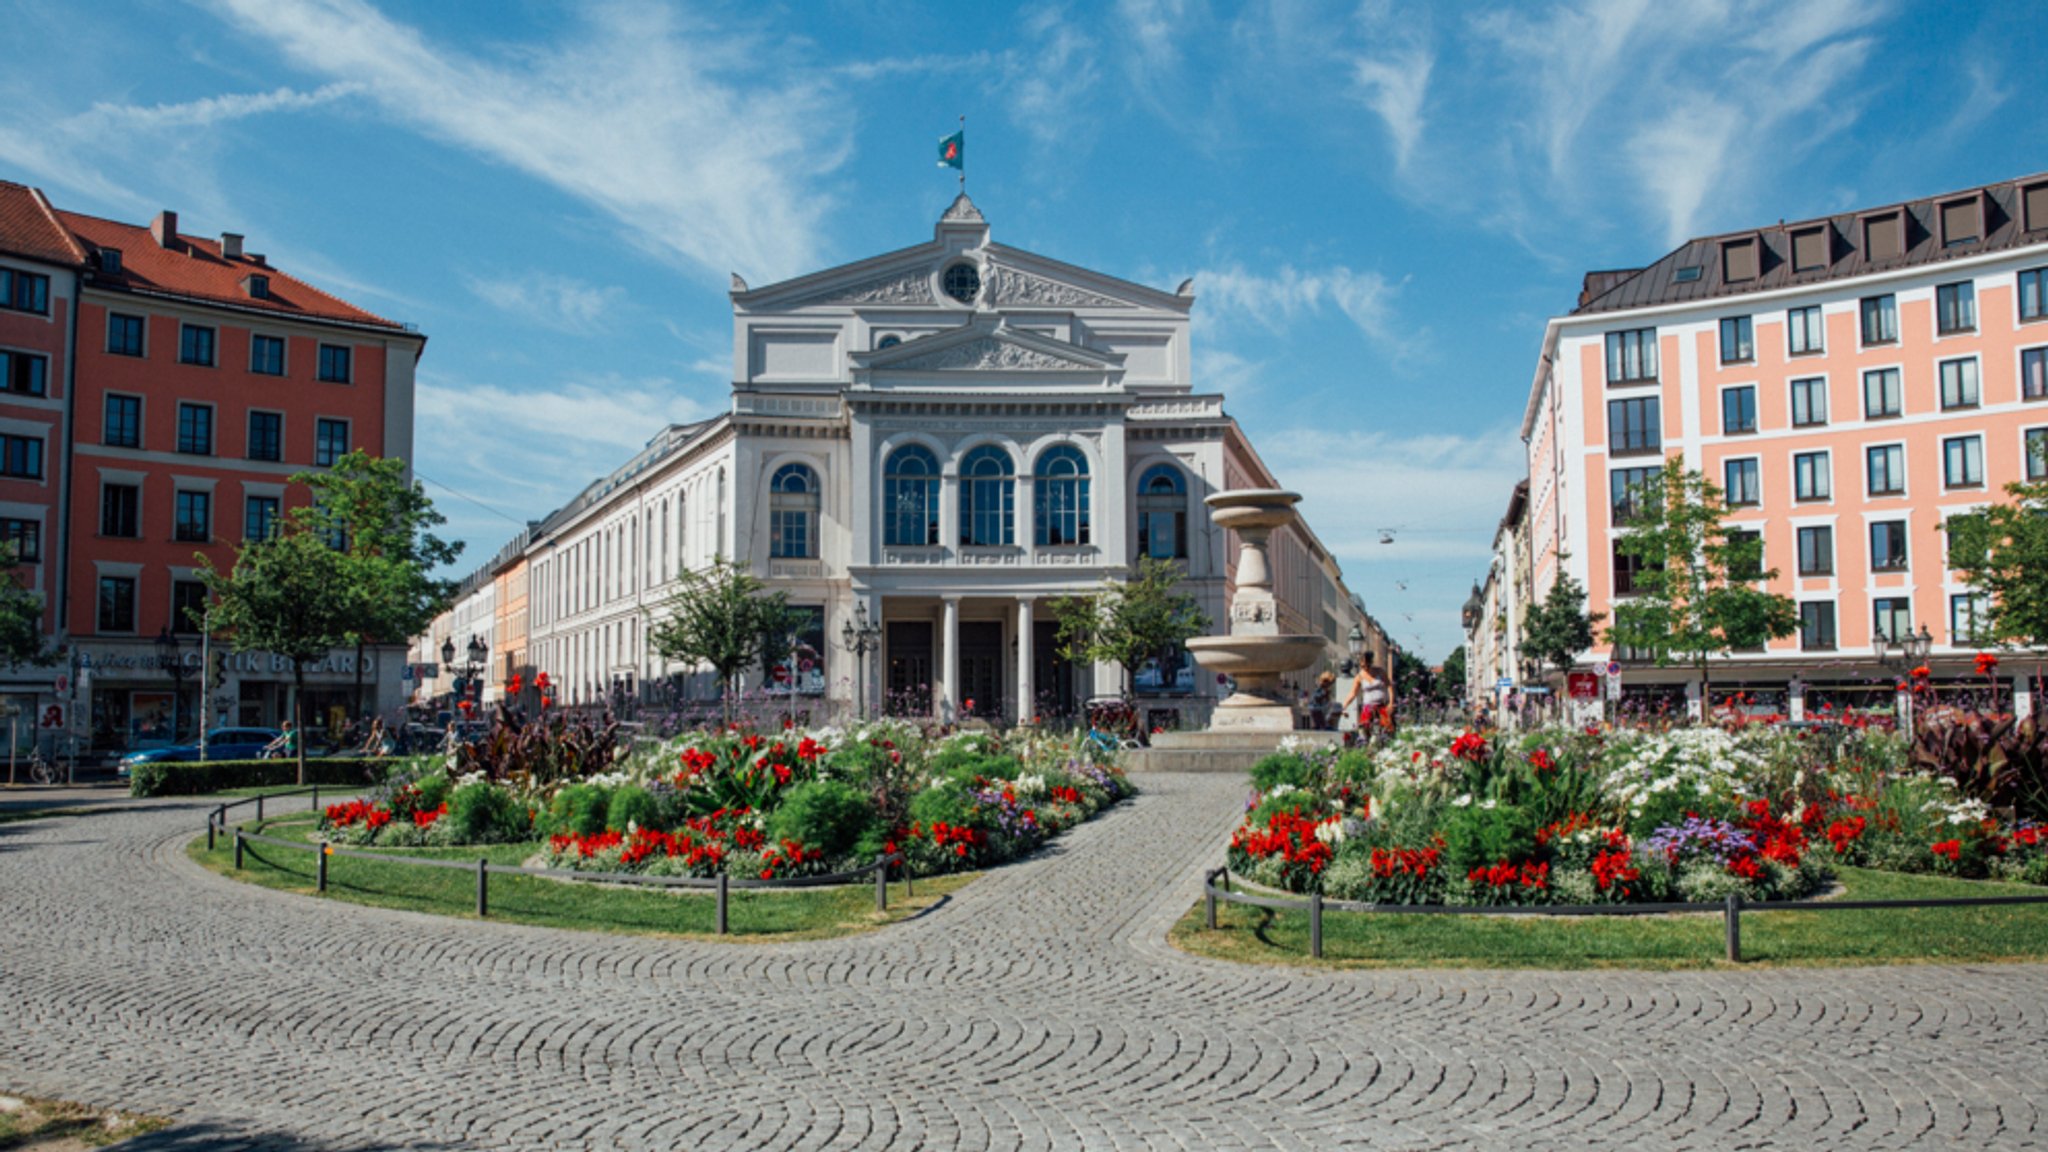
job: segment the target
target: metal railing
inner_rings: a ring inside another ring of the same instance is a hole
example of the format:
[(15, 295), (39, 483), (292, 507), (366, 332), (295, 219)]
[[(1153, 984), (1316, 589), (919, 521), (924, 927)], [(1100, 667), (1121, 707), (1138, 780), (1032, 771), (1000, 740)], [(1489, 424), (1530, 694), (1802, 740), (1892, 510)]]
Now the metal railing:
[(1724, 922), (1725, 956), (1729, 963), (1742, 963), (1741, 916), (1745, 912), (1827, 912), (2025, 905), (2048, 905), (2048, 895), (1941, 898), (1909, 900), (1813, 900), (1749, 902), (1733, 891), (1720, 903), (1684, 902), (1572, 905), (1479, 906), (1475, 905), (1383, 904), (1325, 899), (1319, 891), (1299, 900), (1233, 890), (1228, 867), (1219, 867), (1204, 874), (1204, 928), (1216, 930), (1218, 902), (1309, 914), (1310, 956), (1322, 959), (1325, 912), (1416, 915), (1557, 916), (1575, 917), (1630, 916), (1682, 913), (1722, 915)]
[[(475, 905), (477, 917), (489, 916), (489, 876), (535, 876), (560, 881), (619, 884), (716, 891), (715, 932), (719, 935), (729, 934), (729, 895), (732, 890), (782, 890), (848, 885), (872, 878), (877, 912), (888, 911), (888, 869), (905, 861), (901, 853), (890, 853), (863, 867), (834, 873), (772, 880), (732, 877), (724, 872), (714, 877), (678, 877), (623, 873), (607, 873), (493, 864), (483, 857), (472, 862), (386, 854), (338, 846), (329, 841), (294, 841), (227, 826), (227, 811), (254, 803), (256, 821), (265, 820), (265, 801), (287, 796), (310, 795), (309, 811), (319, 811), (319, 786), (265, 794), (219, 805), (207, 815), (207, 849), (213, 852), (218, 835), (233, 835), (235, 870), (243, 869), (246, 844), (255, 843), (316, 853), (316, 891), (324, 893), (328, 886), (328, 859), (338, 856), (399, 865), (464, 870), (476, 874)], [(907, 866), (904, 871), (905, 898), (914, 898), (914, 880)]]

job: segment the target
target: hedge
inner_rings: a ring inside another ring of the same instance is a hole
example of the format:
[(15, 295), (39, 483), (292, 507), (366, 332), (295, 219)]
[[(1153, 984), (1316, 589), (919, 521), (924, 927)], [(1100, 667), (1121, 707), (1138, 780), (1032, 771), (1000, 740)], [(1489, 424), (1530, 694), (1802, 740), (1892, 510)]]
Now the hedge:
[[(131, 795), (138, 797), (208, 794), (236, 788), (296, 785), (298, 781), (296, 761), (289, 759), (142, 763), (131, 767)], [(351, 758), (309, 758), (306, 762), (307, 785), (368, 785), (380, 780), (392, 764), (400, 761)]]

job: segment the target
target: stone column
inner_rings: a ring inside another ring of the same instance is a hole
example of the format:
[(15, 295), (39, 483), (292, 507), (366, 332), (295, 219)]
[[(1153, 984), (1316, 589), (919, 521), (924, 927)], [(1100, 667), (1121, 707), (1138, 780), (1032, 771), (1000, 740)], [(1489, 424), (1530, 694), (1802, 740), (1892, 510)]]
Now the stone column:
[(1035, 711), (1033, 675), (1034, 671), (1033, 600), (1029, 597), (1019, 597), (1017, 611), (1016, 724), (1032, 724)]
[(959, 654), (959, 613), (960, 601), (958, 596), (943, 597), (941, 687), (934, 697), (934, 705), (940, 722), (951, 722), (957, 715), (958, 693), (960, 681)]

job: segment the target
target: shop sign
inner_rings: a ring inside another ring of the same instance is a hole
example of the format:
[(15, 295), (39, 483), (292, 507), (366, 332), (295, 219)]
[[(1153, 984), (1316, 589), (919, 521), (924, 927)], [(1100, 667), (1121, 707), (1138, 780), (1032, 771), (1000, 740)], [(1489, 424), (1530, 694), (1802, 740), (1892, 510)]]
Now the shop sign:
[[(124, 651), (115, 649), (95, 652), (91, 666), (97, 672), (142, 671), (168, 673), (173, 663), (154, 651)], [(227, 652), (222, 656), (225, 672), (266, 675), (291, 676), (293, 663), (286, 657), (266, 652)], [(333, 650), (325, 659), (306, 666), (308, 675), (333, 674), (354, 674), (357, 666), (357, 655), (351, 650)], [(175, 663), (194, 672), (203, 666), (200, 652), (196, 648), (179, 652)], [(376, 675), (376, 655), (366, 651), (361, 658), (365, 676)]]
[(1576, 700), (1597, 699), (1599, 694), (1599, 678), (1595, 673), (1585, 672), (1574, 672), (1567, 675), (1569, 697)]

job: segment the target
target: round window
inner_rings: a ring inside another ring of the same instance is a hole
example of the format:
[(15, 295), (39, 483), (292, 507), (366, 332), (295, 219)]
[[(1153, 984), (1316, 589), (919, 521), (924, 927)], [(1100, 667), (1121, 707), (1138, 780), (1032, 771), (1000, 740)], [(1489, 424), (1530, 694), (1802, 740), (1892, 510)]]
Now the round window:
[(960, 263), (950, 267), (944, 272), (943, 289), (948, 296), (963, 304), (974, 304), (980, 290), (981, 281), (978, 271), (972, 263)]
[(897, 335), (892, 334), (882, 336), (879, 340), (876, 345), (878, 349), (887, 349), (900, 345), (901, 339)]

